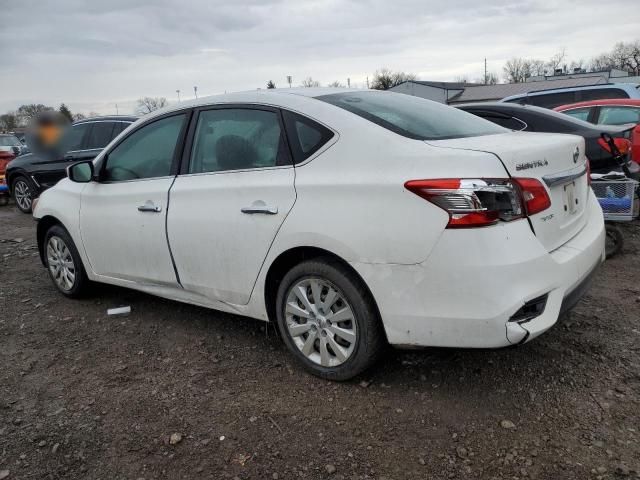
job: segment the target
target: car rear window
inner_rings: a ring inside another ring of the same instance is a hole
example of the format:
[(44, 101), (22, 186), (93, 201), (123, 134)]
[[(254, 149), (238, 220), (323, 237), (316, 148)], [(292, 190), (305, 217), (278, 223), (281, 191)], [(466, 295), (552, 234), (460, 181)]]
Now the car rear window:
[(370, 121), (391, 131), (409, 138), (420, 140), (439, 140), (504, 133), (508, 130), (490, 122), (458, 109), (417, 97), (403, 94), (390, 92), (356, 91), (319, 96), (315, 98), (341, 108)]

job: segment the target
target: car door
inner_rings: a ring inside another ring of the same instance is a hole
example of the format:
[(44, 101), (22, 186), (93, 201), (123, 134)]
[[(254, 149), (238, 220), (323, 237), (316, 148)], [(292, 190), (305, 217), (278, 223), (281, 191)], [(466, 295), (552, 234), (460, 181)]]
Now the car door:
[(165, 286), (178, 286), (167, 241), (165, 224), (168, 204), (168, 192), (177, 171), (178, 160), (181, 153), (189, 112), (182, 112), (161, 117), (142, 125), (123, 138), (102, 157), (96, 167), (98, 179), (87, 184), (81, 195), (80, 227), (83, 244), (92, 269), (98, 275), (152, 285)]
[(237, 304), (248, 303), (258, 273), (280, 226), (295, 202), (294, 170), (279, 110), (273, 108), (242, 105), (228, 106), (200, 110), (193, 122), (181, 172), (170, 190), (171, 207), (168, 213), (167, 231), (180, 282), (185, 289), (216, 301)]

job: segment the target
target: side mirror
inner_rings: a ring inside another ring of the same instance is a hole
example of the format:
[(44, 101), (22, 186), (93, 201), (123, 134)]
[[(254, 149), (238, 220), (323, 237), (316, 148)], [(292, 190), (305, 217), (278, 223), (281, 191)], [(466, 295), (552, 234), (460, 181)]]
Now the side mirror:
[(81, 183), (88, 183), (93, 179), (94, 173), (93, 163), (90, 161), (76, 163), (67, 167), (67, 175), (70, 180), (74, 182)]

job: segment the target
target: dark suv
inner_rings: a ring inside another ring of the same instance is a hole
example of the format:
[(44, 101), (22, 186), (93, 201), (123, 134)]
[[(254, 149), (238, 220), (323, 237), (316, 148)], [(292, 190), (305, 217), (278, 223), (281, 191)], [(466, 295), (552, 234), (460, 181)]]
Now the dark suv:
[(6, 179), (14, 200), (19, 209), (25, 213), (30, 213), (33, 199), (39, 196), (41, 192), (51, 187), (66, 176), (66, 168), (71, 164), (78, 161), (90, 160), (97, 156), (105, 146), (138, 118), (133, 116), (107, 116), (80, 120), (71, 125), (62, 142), (64, 154), (50, 155), (34, 153), (23, 155), (10, 162), (7, 168)]

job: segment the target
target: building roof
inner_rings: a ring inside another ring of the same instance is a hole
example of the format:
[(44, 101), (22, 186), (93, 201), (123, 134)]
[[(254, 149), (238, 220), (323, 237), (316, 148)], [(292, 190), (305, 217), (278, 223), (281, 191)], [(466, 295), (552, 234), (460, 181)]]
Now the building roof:
[(450, 103), (476, 102), (481, 101), (498, 100), (513, 95), (524, 94), (539, 91), (561, 88), (567, 88), (597, 85), (609, 83), (608, 80), (600, 75), (596, 75), (587, 77), (552, 80), (548, 80), (537, 82), (528, 82), (507, 84), (485, 85), (474, 85), (466, 86), (461, 93), (450, 99)]

